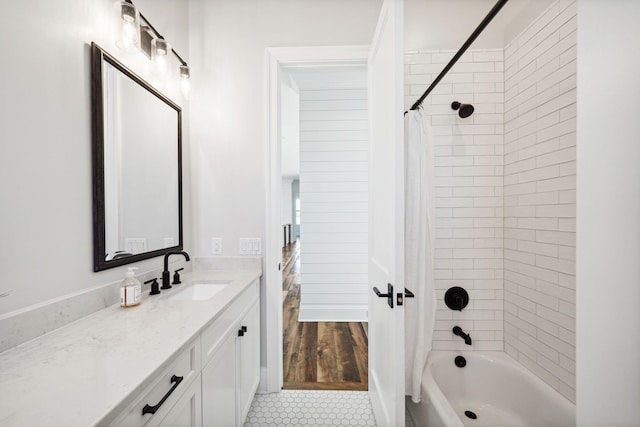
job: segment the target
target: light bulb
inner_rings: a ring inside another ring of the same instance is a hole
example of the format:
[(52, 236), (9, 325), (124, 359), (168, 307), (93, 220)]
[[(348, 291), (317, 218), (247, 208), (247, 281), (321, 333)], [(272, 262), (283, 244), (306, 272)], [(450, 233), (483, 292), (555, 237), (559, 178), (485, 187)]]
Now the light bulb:
[(123, 41), (127, 44), (131, 46), (135, 45), (137, 41), (137, 33), (134, 22), (130, 21), (123, 21), (122, 29)]
[(155, 67), (157, 73), (163, 75), (167, 73), (169, 66), (169, 59), (168, 54), (171, 50), (170, 46), (166, 40), (158, 38), (152, 39), (152, 61)]
[(186, 65), (180, 65), (180, 86), (183, 97), (188, 100), (189, 98), (191, 86), (190, 75), (190, 68)]
[(116, 5), (120, 14), (120, 23), (121, 27), (120, 34), (120, 39), (115, 43), (119, 48), (128, 52), (136, 52), (139, 48), (140, 31), (139, 22), (139, 13), (133, 4), (125, 2), (118, 2)]

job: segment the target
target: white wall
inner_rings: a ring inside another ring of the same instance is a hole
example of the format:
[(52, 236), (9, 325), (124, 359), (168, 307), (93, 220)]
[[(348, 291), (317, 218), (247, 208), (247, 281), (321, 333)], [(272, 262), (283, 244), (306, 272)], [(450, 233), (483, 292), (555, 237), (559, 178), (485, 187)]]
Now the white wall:
[[(450, 56), (461, 46), (495, 4), (495, 0), (405, 0), (404, 13), (405, 17), (404, 40), (405, 51), (423, 50), (455, 49)], [(472, 48), (502, 48), (504, 44), (504, 35), (501, 15), (498, 15), (479, 37), (474, 44)], [(507, 4), (501, 13), (510, 6)]]
[[(436, 233), (435, 268), (437, 307), (433, 349), (468, 349), (462, 339), (452, 334), (451, 330), (456, 324), (472, 334), (474, 350), (503, 350), (502, 294), (503, 284), (502, 279), (503, 255), (502, 251), (503, 203), (502, 195), (503, 177), (503, 49), (482, 50), (472, 49), (465, 54), (424, 102), (424, 112), (432, 127), (436, 172)], [(422, 93), (453, 55), (455, 51), (420, 51), (405, 55), (405, 107), (409, 108)], [(468, 290), (471, 303), (461, 312), (450, 310), (443, 302), (444, 293), (450, 286), (461, 286)], [(453, 101), (473, 104), (476, 110), (472, 116), (463, 119), (450, 107)]]
[[(90, 59), (90, 42), (95, 41), (139, 74), (153, 82), (150, 63), (143, 55), (125, 55), (116, 48), (116, 17), (111, 0), (71, 0), (63, 7), (50, 1), (36, 0), (27, 2), (11, 2), (4, 5), (0, 20), (1, 37), (0, 56), (10, 59), (11, 66), (4, 67), (0, 84), (0, 121), (4, 140), (0, 147), (0, 197), (2, 204), (0, 215), (0, 234), (3, 240), (0, 250), (0, 270), (4, 273), (0, 285), (0, 294), (10, 292), (10, 296), (0, 298), (0, 313), (4, 313), (74, 292), (116, 280), (124, 275), (124, 267), (93, 274)], [(166, 34), (180, 35), (183, 40), (188, 40), (186, 2), (164, 0), (160, 6), (148, 0), (143, 12), (167, 18)], [(185, 171), (185, 226), (187, 249), (190, 241), (189, 176)], [(189, 159), (188, 116), (185, 111), (184, 131), (185, 161)], [(160, 259), (137, 264), (144, 270), (160, 267)], [(166, 31), (164, 27), (154, 21), (160, 31)], [(180, 51), (183, 56), (188, 60), (188, 52)]]
[[(301, 296), (299, 317), (301, 321), (366, 321), (368, 298), (368, 152), (368, 108), (366, 71), (334, 73), (334, 80), (323, 81), (323, 76), (317, 75), (321, 83), (312, 88), (300, 84), (300, 192), (301, 224), (300, 228)], [(354, 82), (345, 85), (339, 74)], [(359, 75), (359, 81), (353, 78), (353, 74)]]
[(578, 0), (578, 75), (577, 230), (577, 426), (638, 426), (637, 411), (640, 399), (640, 312), (638, 305), (640, 298), (640, 130), (638, 118), (640, 114), (640, 47), (636, 41), (640, 39), (640, 2), (633, 0), (598, 1)]
[[(233, 1), (221, 0), (190, 0), (191, 57), (194, 69), (191, 132), (198, 159), (197, 170), (197, 254), (210, 254), (210, 238), (215, 236), (224, 238), (224, 255), (238, 255), (238, 237), (265, 237), (265, 168), (267, 157), (265, 138), (266, 114), (265, 47), (278, 46), (359, 45), (370, 43), (381, 4), (380, 0), (332, 0), (320, 2), (309, 0), (283, 0), (275, 2), (256, 0)], [(229, 185), (229, 177), (234, 177), (233, 185)]]
[[(496, 0), (405, 0), (405, 36), (404, 41), (405, 51), (424, 50), (459, 49), (496, 3)], [(506, 3), (499, 12), (471, 46), (475, 49), (488, 48), (502, 48), (508, 43), (544, 11), (554, 0), (513, 0)]]
[(281, 158), (281, 169), (283, 177), (294, 178), (300, 174), (300, 157), (299, 130), (300, 115), (299, 108), (300, 102), (298, 90), (297, 86), (289, 74), (284, 74), (281, 83)]
[(555, 3), (534, 21), (505, 48), (505, 110), (504, 267), (505, 351), (570, 400), (575, 402), (575, 294), (576, 106), (576, 2), (563, 0)]
[(293, 210), (292, 203), (292, 186), (293, 180), (289, 178), (283, 178), (282, 183), (282, 215), (281, 220), (283, 225), (293, 222), (292, 214)]

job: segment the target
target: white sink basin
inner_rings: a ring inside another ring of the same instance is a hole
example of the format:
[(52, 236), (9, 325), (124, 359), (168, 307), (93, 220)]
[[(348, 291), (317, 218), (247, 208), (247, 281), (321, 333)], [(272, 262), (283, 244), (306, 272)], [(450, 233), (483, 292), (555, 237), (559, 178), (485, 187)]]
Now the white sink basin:
[(188, 286), (181, 290), (175, 295), (169, 298), (175, 300), (190, 300), (199, 301), (208, 300), (228, 286), (230, 282), (229, 280), (200, 280), (191, 282)]

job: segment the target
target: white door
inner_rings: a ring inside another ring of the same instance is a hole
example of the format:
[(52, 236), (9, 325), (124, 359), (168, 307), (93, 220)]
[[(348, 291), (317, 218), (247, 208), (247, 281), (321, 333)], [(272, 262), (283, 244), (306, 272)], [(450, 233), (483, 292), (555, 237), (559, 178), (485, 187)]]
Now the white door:
[[(398, 305), (398, 298), (403, 299), (404, 285), (404, 162), (403, 99), (403, 0), (384, 0), (376, 31), (369, 56), (370, 155), (369, 192), (369, 391), (378, 426), (404, 426), (404, 305)], [(390, 298), (376, 296), (375, 290), (385, 295), (393, 287)]]

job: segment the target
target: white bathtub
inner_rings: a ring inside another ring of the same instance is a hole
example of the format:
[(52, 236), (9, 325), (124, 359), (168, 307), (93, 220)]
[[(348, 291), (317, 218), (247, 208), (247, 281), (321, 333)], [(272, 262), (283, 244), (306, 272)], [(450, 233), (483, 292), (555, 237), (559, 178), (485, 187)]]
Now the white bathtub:
[[(423, 376), (422, 401), (419, 405), (408, 401), (407, 407), (416, 425), (429, 427), (498, 426), (556, 427), (575, 426), (575, 405), (520, 365), (505, 353), (499, 352), (469, 352), (435, 351), (430, 354)], [(457, 367), (454, 362), (457, 355), (463, 356), (468, 364), (463, 368)], [(472, 419), (467, 417), (464, 411), (472, 411), (478, 418)]]

